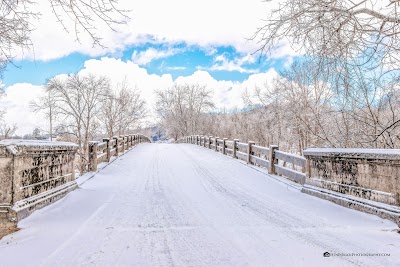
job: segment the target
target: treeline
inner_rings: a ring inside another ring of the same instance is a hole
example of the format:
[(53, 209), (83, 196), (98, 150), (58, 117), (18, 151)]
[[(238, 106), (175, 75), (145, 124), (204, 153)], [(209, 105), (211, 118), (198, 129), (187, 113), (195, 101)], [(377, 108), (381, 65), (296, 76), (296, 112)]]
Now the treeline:
[(278, 145), (286, 151), (296, 152), (301, 154), (304, 149), (313, 147), (374, 148), (400, 148), (400, 91), (396, 82), (382, 83), (382, 79), (378, 79), (370, 73), (366, 73), (354, 67), (348, 75), (348, 80), (343, 79), (342, 74), (328, 74), (318, 69), (318, 65), (310, 61), (304, 60), (293, 64), (291, 68), (283, 72), (271, 84), (266, 82), (264, 86), (250, 89), (242, 95), (246, 108), (220, 112), (216, 112), (212, 100), (212, 91), (198, 85), (177, 85), (165, 92), (157, 92), (158, 113), (163, 117), (162, 124), (167, 130), (167, 134), (175, 139), (188, 135), (195, 134), (218, 136), (222, 138), (238, 138), (243, 141), (251, 140), (263, 145)]
[(92, 140), (97, 140), (103, 137), (109, 137), (132, 133), (140, 126), (140, 122), (147, 114), (146, 102), (141, 97), (138, 89), (130, 86), (125, 80), (114, 86), (108, 77), (88, 74), (90, 75), (71, 75), (64, 77), (55, 77), (47, 81), (44, 95), (31, 103), (31, 110), (38, 113), (44, 114), (48, 122), (48, 133), (50, 137), (57, 136), (58, 140), (74, 142), (79, 145), (78, 155), (80, 160), (79, 164), (79, 168), (82, 174), (86, 170), (87, 166), (88, 143)]

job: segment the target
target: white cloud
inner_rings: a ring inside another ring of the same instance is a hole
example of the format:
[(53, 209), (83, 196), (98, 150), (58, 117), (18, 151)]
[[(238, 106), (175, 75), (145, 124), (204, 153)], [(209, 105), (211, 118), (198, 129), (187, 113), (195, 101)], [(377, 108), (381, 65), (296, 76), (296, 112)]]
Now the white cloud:
[(241, 73), (257, 73), (260, 71), (257, 69), (249, 69), (244, 67), (243, 65), (247, 64), (251, 64), (255, 62), (256, 60), (254, 55), (248, 54), (244, 56), (235, 58), (233, 60), (229, 60), (225, 55), (225, 53), (220, 55), (219, 55), (214, 58), (214, 63), (211, 67), (207, 68), (205, 67), (199, 66), (196, 68), (201, 70), (222, 71), (237, 71)]
[(253, 90), (256, 86), (263, 87), (267, 83), (271, 82), (274, 78), (278, 77), (278, 73), (272, 69), (268, 71), (269, 72), (250, 75), (248, 79), (242, 82), (220, 80), (220, 81), (215, 80), (207, 71), (200, 70), (189, 76), (176, 78), (176, 83), (198, 83), (204, 85), (213, 90), (213, 97), (216, 104), (216, 109), (224, 109), (241, 108), (245, 105), (242, 100), (242, 95), (246, 89)]
[(73, 30), (73, 23), (64, 20), (70, 27), (71, 31), (68, 35), (58, 23), (49, 6), (48, 1), (38, 1), (36, 8), (42, 15), (39, 21), (33, 20), (32, 24), (36, 29), (32, 34), (32, 39), (35, 49), (35, 54), (26, 50), (24, 56), (21, 52), (20, 57), (35, 58), (39, 60), (48, 60), (65, 56), (75, 52), (83, 53), (91, 56), (110, 55), (116, 55), (133, 44), (138, 45), (146, 42), (174, 44), (184, 42), (190, 46), (195, 45), (202, 47), (211, 55), (216, 52), (213, 48), (219, 46), (234, 46), (238, 52), (254, 52), (258, 46), (255, 42), (248, 41), (258, 27), (262, 26), (262, 21), (273, 4), (257, 0), (239, 1), (222, 0), (216, 1), (212, 0), (194, 1), (170, 0), (171, 1), (155, 0), (142, 1), (136, 0), (119, 0), (119, 6), (124, 9), (132, 10), (129, 22), (125, 25), (116, 26), (117, 32), (113, 31), (101, 22), (95, 23), (98, 27), (97, 33), (101, 36), (104, 47), (92, 47), (91, 39), (81, 34), (81, 43), (76, 42)]
[(183, 66), (171, 66), (166, 68), (169, 70), (184, 70), (187, 68)]
[[(79, 73), (84, 75), (90, 73), (109, 76), (113, 84), (119, 83), (125, 79), (134, 87), (136, 86), (141, 92), (142, 96), (148, 103), (149, 108), (154, 108), (155, 102), (154, 89), (164, 89), (172, 86), (174, 82), (183, 83), (197, 83), (202, 84), (213, 90), (214, 94), (214, 100), (218, 109), (240, 107), (244, 106), (241, 97), (246, 88), (251, 89), (257, 85), (262, 87), (265, 82), (271, 80), (278, 75), (274, 70), (263, 73), (250, 75), (248, 79), (242, 82), (226, 81), (220, 81), (216, 80), (206, 71), (197, 71), (191, 75), (187, 76), (180, 76), (174, 81), (170, 74), (158, 75), (148, 73), (146, 69), (142, 68), (131, 61), (125, 62), (119, 59), (105, 57), (98, 60), (93, 59), (85, 62), (84, 67)], [(7, 94), (4, 98), (0, 99), (0, 107), (7, 107), (6, 121), (11, 124), (16, 123), (18, 127), (17, 134), (21, 135), (32, 132), (36, 126), (45, 127), (46, 123), (44, 118), (29, 111), (29, 103), (43, 93), (43, 87), (24, 83), (20, 83), (4, 88)], [(153, 123), (155, 118), (152, 117)]]
[(5, 115), (5, 120), (9, 125), (17, 124), (18, 127), (17, 134), (22, 134), (31, 133), (35, 127), (40, 126), (44, 127), (46, 123), (42, 117), (30, 111), (30, 102), (43, 94), (43, 90), (42, 86), (37, 86), (26, 83), (19, 83), (5, 88), (6, 95), (0, 99), (0, 108), (6, 108), (7, 112)]
[(132, 58), (133, 62), (139, 65), (146, 65), (152, 61), (157, 59), (166, 58), (177, 54), (183, 51), (182, 49), (172, 48), (170, 48), (166, 50), (157, 50), (153, 48), (148, 48), (147, 50), (139, 52), (135, 51), (132, 56)]
[(172, 76), (169, 74), (160, 75), (152, 74), (148, 74), (147, 70), (143, 68), (131, 61), (125, 62), (119, 59), (105, 57), (98, 60), (93, 59), (85, 62), (84, 67), (85, 68), (78, 73), (84, 74), (91, 73), (110, 77), (112, 83), (116, 84), (126, 79), (126, 81), (134, 87), (136, 86), (141, 92), (142, 95), (149, 104), (149, 108), (153, 108), (154, 104), (154, 96), (153, 91), (156, 89), (163, 89), (172, 86), (173, 82)]

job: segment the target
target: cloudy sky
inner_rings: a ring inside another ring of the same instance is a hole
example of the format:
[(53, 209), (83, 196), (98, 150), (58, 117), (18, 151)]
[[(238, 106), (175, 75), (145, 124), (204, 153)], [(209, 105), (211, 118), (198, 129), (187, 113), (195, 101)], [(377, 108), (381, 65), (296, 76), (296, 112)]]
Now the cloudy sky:
[(116, 33), (103, 24), (98, 24), (98, 33), (102, 38), (103, 47), (93, 47), (88, 36), (81, 35), (81, 42), (76, 42), (75, 35), (66, 33), (56, 20), (45, 0), (35, 7), (42, 13), (40, 20), (31, 21), (36, 30), (32, 34), (34, 49), (20, 52), (14, 65), (9, 65), (0, 84), (8, 95), (0, 100), (0, 105), (7, 107), (6, 121), (18, 124), (18, 134), (31, 133), (34, 127), (41, 125), (43, 118), (29, 111), (29, 102), (40, 94), (46, 79), (63, 74), (90, 72), (109, 76), (115, 84), (126, 78), (133, 85), (140, 89), (151, 108), (154, 104), (153, 89), (166, 88), (177, 82), (198, 82), (207, 86), (214, 91), (214, 98), (219, 108), (242, 107), (240, 96), (245, 89), (251, 89), (256, 85), (261, 85), (275, 77), (278, 71), (288, 66), (296, 55), (287, 45), (281, 45), (268, 57), (262, 57), (258, 54), (254, 54), (258, 47), (256, 42), (248, 40), (266, 17), (273, 3), (259, 0), (240, 0), (236, 1), (222, 0), (215, 1), (209, 0), (198, 1), (178, 0), (165, 1), (161, 0), (120, 0), (120, 8), (130, 10), (128, 23), (117, 27)]

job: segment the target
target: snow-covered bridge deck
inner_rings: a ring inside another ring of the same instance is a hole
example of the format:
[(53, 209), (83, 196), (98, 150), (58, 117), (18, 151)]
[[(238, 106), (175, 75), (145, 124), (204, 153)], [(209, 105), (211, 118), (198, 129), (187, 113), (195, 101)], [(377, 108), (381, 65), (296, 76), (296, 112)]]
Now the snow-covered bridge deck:
[[(281, 182), (224, 155), (192, 145), (180, 144), (142, 144), (116, 160), (63, 199), (33, 214), (19, 223), (20, 231), (5, 237), (0, 242), (0, 266), (181, 266), (398, 266), (400, 259), (400, 235), (394, 230), (398, 227), (390, 221), (339, 206), (302, 193), (296, 188)], [(390, 253), (390, 256), (335, 257), (323, 258), (323, 252), (356, 253)]]

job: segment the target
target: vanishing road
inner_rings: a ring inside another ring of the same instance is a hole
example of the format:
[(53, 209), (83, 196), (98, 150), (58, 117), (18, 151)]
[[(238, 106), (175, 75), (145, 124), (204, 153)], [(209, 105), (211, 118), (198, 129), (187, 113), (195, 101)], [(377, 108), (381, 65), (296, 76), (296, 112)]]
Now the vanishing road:
[[(80, 178), (80, 189), (74, 191), (61, 200), (36, 212), (19, 223), (19, 231), (0, 240), (0, 266), (224, 266), (400, 266), (400, 235), (395, 224), (377, 217), (348, 209), (302, 193), (294, 186), (214, 151), (187, 144), (141, 144), (116, 160), (91, 178), (82, 183), (85, 177)], [(369, 256), (323, 257), (323, 252), (340, 253), (390, 253), (390, 256)]]

